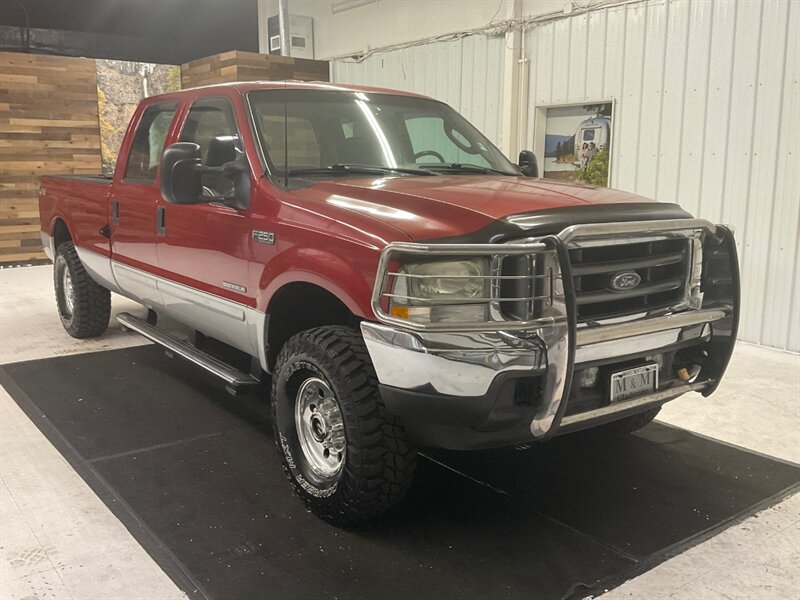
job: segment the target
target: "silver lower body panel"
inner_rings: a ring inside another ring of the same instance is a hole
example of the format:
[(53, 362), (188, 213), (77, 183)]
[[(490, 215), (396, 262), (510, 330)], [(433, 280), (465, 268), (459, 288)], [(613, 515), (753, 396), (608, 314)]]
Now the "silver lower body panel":
[(265, 346), (265, 314), (251, 307), (159, 277), (151, 273), (119, 262), (91, 251), (75, 246), (82, 264), (94, 281), (110, 290), (139, 302), (145, 306), (259, 359), (262, 368), (267, 369)]
[(40, 231), (40, 238), (42, 242), (42, 246), (45, 254), (51, 261), (55, 261), (55, 251), (53, 237), (48, 233), (44, 231)]
[(120, 287), (115, 276), (112, 266), (112, 262), (110, 258), (89, 250), (77, 246), (75, 247), (82, 264), (87, 272), (94, 281), (113, 292), (121, 293)]

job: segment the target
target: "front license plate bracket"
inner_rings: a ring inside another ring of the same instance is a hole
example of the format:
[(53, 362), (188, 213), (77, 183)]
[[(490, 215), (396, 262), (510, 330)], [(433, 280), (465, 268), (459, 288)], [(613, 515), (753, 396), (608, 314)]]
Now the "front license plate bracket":
[(655, 362), (646, 364), (612, 373), (610, 379), (610, 402), (613, 403), (628, 400), (655, 392), (658, 388), (658, 366)]

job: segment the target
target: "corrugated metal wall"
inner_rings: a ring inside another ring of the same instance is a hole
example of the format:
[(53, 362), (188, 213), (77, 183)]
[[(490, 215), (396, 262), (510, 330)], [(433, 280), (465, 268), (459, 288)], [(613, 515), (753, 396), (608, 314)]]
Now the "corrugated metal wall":
[[(535, 106), (606, 99), (615, 100), (611, 186), (664, 201), (678, 203), (697, 216), (734, 225), (739, 246), (743, 288), (740, 339), (800, 352), (800, 101), (800, 2), (785, 0), (654, 0), (602, 9), (533, 27), (525, 33), (525, 52), (530, 61), (528, 147), (534, 147)], [(475, 36), (455, 42), (425, 45), (369, 58), (362, 64), (334, 63), (333, 80), (420, 91), (449, 102), (492, 138), (499, 142), (503, 38)]]
[(412, 47), (370, 57), (361, 63), (333, 62), (331, 68), (331, 78), (333, 82), (366, 85), (406, 90), (427, 95), (448, 103), (493, 140), (499, 139), (501, 128), (501, 93), (503, 82), (502, 56), (504, 48), (504, 37), (476, 35), (457, 40)]
[(800, 216), (800, 88), (800, 1), (669, 0), (637, 3), (596, 11), (537, 27), (526, 33), (526, 51), (530, 60), (530, 106), (607, 99), (615, 100), (611, 186), (668, 202), (676, 202), (697, 216), (734, 225), (739, 247), (743, 281), (741, 339), (775, 347), (800, 351), (800, 276), (798, 272)]

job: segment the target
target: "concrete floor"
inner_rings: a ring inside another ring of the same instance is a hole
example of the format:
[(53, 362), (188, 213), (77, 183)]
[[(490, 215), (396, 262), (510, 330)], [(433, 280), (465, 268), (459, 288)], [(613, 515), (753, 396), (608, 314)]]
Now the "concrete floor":
[[(0, 600), (26, 600), (55, 598), (96, 599), (172, 599), (184, 596), (16, 405), (4, 390), (0, 390)], [(800, 493), (728, 529), (602, 596), (611, 599), (633, 599), (800, 598)], [(708, 400), (693, 393), (671, 403), (661, 412), (660, 420), (713, 438), (785, 460), (800, 464), (800, 356), (740, 343), (721, 388)], [(50, 265), (0, 270), (0, 363), (126, 347), (146, 343), (142, 338), (121, 332), (114, 320), (106, 335), (97, 340), (81, 341), (70, 338), (61, 328), (54, 305)], [(115, 295), (113, 310), (144, 313), (138, 305)]]

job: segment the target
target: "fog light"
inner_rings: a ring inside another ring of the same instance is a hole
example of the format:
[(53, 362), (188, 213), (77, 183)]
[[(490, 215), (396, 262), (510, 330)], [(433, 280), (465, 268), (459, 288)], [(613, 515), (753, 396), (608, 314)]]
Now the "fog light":
[(589, 388), (593, 387), (597, 384), (599, 369), (596, 367), (593, 367), (582, 370), (579, 375), (579, 384), (581, 388)]

